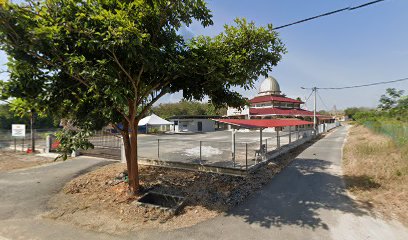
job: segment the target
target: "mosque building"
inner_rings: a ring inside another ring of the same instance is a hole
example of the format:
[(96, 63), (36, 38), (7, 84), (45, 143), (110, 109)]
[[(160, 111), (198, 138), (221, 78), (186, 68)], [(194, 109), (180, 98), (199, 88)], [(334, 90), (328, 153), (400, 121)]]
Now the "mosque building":
[[(309, 111), (301, 108), (301, 105), (305, 103), (298, 99), (294, 99), (287, 97), (281, 92), (279, 84), (275, 78), (270, 76), (261, 82), (257, 96), (249, 100), (249, 106), (246, 106), (241, 109), (228, 107), (227, 114), (228, 118), (245, 119), (265, 119), (288, 118), (297, 118), (308, 121), (313, 121), (313, 111)], [(324, 116), (316, 113), (318, 123), (327, 123), (335, 121), (331, 116)]]

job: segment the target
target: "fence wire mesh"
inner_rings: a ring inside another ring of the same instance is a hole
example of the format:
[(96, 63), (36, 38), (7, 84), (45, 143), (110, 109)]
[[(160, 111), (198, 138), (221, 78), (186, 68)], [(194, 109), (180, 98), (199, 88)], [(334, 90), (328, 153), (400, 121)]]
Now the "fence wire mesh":
[[(261, 142), (260, 131), (249, 131), (237, 132), (233, 142), (231, 131), (223, 131), (210, 133), (208, 138), (196, 134), (179, 136), (159, 135), (139, 135), (138, 140), (138, 158), (143, 159), (200, 164), (221, 167), (239, 169), (246, 169), (265, 160), (265, 156), (278, 148), (301, 139), (312, 135), (311, 129), (306, 131), (280, 132), (279, 133), (268, 131), (263, 132)], [(119, 160), (121, 159), (123, 148), (122, 138), (119, 134), (108, 131), (96, 131), (88, 140), (94, 145), (94, 149), (80, 150), (81, 154)], [(21, 151), (27, 151), (31, 146), (31, 135), (29, 129), (24, 138), (13, 138), (11, 135), (11, 130), (4, 130), (0, 132), (0, 148)], [(35, 131), (36, 149), (44, 149), (47, 147), (46, 140), (47, 135), (54, 135), (58, 129), (38, 129)], [(55, 136), (51, 138), (51, 146), (55, 145), (56, 141)]]
[(260, 132), (238, 133), (235, 141), (193, 140), (190, 135), (189, 139), (175, 138), (168, 139), (164, 138), (151, 138), (151, 136), (140, 136), (138, 142), (138, 158), (143, 159), (198, 164), (228, 168), (246, 169), (264, 160), (267, 153), (275, 150), (278, 148), (289, 144), (289, 135), (291, 138), (291, 143), (312, 135), (312, 130), (296, 132), (291, 133), (287, 132), (282, 133), (278, 136), (274, 133), (266, 133), (267, 137), (263, 137), (261, 143), (260, 136), (258, 141), (246, 141), (260, 135)]
[(393, 139), (393, 141), (399, 145), (403, 145), (408, 144), (408, 124), (400, 123), (383, 123), (375, 121), (376, 122), (373, 121), (369, 122), (365, 122), (364, 125), (375, 132), (386, 135), (387, 136)]
[[(0, 149), (4, 150), (25, 151), (29, 150), (27, 149), (32, 149), (31, 134), (30, 129), (26, 129), (25, 137), (12, 137), (12, 130), (0, 130)], [(59, 129), (36, 129), (32, 132), (34, 133), (35, 145), (36, 150), (42, 150), (46, 148), (46, 139), (47, 135), (51, 134), (55, 134)]]

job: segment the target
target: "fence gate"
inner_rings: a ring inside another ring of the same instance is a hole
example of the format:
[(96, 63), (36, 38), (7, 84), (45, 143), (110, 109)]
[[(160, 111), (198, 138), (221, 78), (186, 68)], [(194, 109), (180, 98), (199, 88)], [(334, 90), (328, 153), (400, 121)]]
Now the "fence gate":
[(121, 159), (121, 134), (113, 133), (109, 131), (97, 131), (93, 136), (89, 138), (90, 142), (94, 145), (94, 149), (80, 150), (82, 155), (98, 157), (119, 160)]

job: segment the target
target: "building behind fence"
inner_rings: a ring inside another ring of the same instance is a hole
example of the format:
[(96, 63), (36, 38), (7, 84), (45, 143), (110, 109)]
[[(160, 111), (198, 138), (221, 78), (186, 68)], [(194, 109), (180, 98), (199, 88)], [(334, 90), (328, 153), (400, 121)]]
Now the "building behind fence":
[[(298, 131), (273, 133), (274, 137), (265, 137), (256, 141), (242, 141), (240, 138), (235, 141), (215, 141), (175, 139), (168, 139), (164, 138), (146, 140), (139, 140), (138, 149), (138, 157), (140, 161), (149, 161), (153, 160), (157, 162), (168, 163), (176, 163), (234, 169), (247, 170), (267, 160), (276, 155), (276, 153), (299, 145), (311, 139), (314, 135), (312, 129), (307, 129)], [(81, 154), (111, 159), (124, 161), (124, 148), (120, 134), (114, 133), (107, 131), (97, 131), (89, 138), (90, 142), (94, 145), (94, 149), (84, 150), (80, 150)], [(11, 131), (4, 130), (0, 132), (0, 147), (18, 151), (25, 151), (31, 147), (31, 137), (29, 129), (24, 138), (15, 138), (11, 136)], [(35, 129), (36, 150), (53, 150), (56, 142), (54, 133), (59, 129)], [(338, 126), (340, 123), (326, 123), (318, 126), (318, 133), (324, 133)]]

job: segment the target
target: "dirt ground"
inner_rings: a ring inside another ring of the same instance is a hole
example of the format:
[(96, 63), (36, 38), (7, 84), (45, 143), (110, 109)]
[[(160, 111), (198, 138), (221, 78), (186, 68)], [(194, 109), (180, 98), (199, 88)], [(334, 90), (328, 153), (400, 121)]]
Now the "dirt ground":
[(31, 167), (44, 164), (53, 162), (55, 160), (52, 158), (44, 157), (31, 154), (28, 154), (23, 152), (19, 152), (0, 150), (0, 172), (2, 172), (19, 169)]
[(368, 206), (383, 216), (390, 218), (397, 219), (408, 226), (408, 156), (404, 153), (403, 149), (397, 147), (390, 138), (377, 134), (362, 126), (356, 125), (351, 127), (344, 150), (343, 168), (348, 189), (355, 198), (363, 204)]
[(126, 165), (120, 163), (112, 164), (78, 177), (66, 184), (62, 191), (50, 200), (49, 205), (51, 211), (44, 215), (44, 217), (71, 223), (91, 230), (116, 234), (143, 229), (155, 229), (163, 231), (191, 226), (221, 214), (241, 202), (249, 195), (259, 189), (265, 184), (306, 147), (306, 144), (281, 157), (276, 163), (272, 163), (254, 173), (244, 177), (231, 176), (185, 170), (172, 169), (159, 167), (140, 166), (141, 185), (145, 191), (150, 190), (157, 192), (171, 194), (186, 197), (185, 207), (179, 215), (173, 216), (159, 210), (146, 208), (132, 203), (140, 196), (130, 197), (126, 194), (127, 188), (126, 183), (114, 181), (115, 177), (126, 169)]

